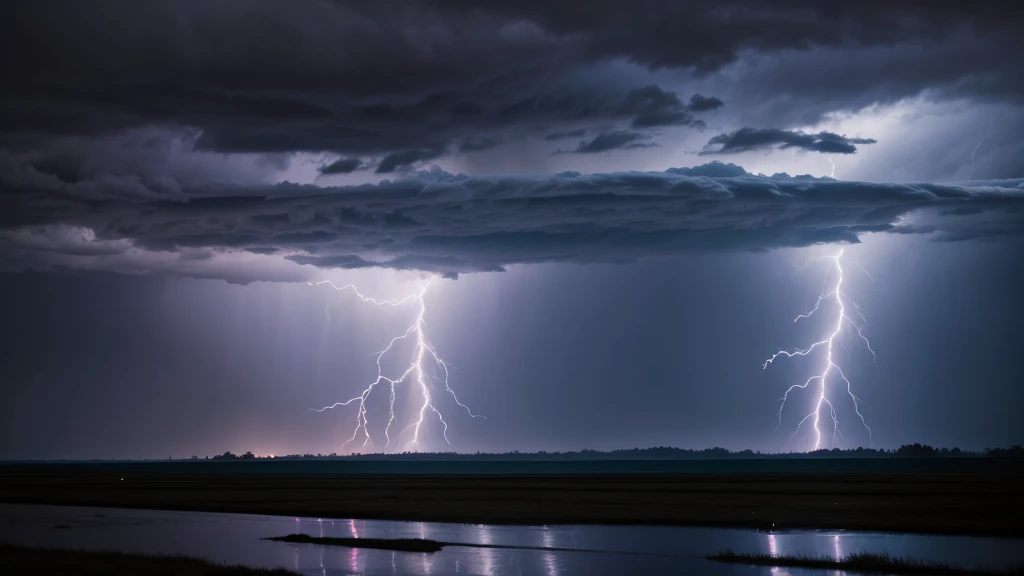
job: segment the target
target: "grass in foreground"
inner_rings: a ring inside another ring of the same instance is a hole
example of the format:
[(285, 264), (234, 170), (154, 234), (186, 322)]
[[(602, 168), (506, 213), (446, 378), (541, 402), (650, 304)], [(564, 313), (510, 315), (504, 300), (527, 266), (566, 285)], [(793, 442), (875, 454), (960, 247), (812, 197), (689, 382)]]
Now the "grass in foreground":
[(709, 560), (720, 562), (768, 566), (838, 570), (854, 572), (911, 575), (953, 576), (976, 575), (1024, 575), (1024, 566), (1003, 570), (993, 570), (989, 571), (973, 569), (968, 569), (953, 565), (927, 562), (882, 554), (853, 554), (839, 560), (827, 557), (756, 554), (736, 554), (730, 551), (708, 556)]
[(292, 534), (286, 536), (265, 538), (265, 540), (294, 543), (304, 543), (367, 549), (374, 549), (409, 552), (421, 552), (430, 553), (442, 550), (444, 543), (423, 539), (386, 539), (364, 538), (316, 537), (303, 534)]
[(53, 549), (0, 545), (0, 574), (7, 576), (54, 574), (78, 576), (94, 575), (115, 576), (168, 576), (172, 575), (195, 576), (296, 576), (294, 572), (282, 569), (260, 569), (234, 565), (225, 565), (185, 556), (165, 556)]

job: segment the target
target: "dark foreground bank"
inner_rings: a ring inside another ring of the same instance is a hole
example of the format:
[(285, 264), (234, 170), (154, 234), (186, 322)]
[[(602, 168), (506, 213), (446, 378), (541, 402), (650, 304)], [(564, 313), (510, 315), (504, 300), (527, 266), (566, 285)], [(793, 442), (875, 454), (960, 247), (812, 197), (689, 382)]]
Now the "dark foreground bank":
[(291, 576), (296, 573), (282, 569), (259, 569), (240, 566), (230, 566), (208, 562), (200, 559), (178, 556), (159, 556), (121, 553), (117, 552), (93, 552), (22, 547), (0, 545), (0, 574), (7, 576), (50, 574), (74, 575), (145, 576), (153, 575), (212, 576)]
[(1015, 576), (1024, 574), (1024, 566), (1001, 570), (982, 570), (951, 565), (924, 562), (911, 559), (875, 554), (856, 554), (840, 559), (824, 557), (795, 556), (783, 555), (775, 556), (760, 554), (749, 555), (726, 552), (725, 553), (708, 556), (709, 560), (720, 562), (764, 566), (836, 570), (860, 573), (872, 573), (897, 575), (958, 576)]
[(1024, 474), (1015, 470), (926, 473), (805, 473), (513, 475), (227, 474), (155, 473), (138, 464), (132, 466), (95, 468), (68, 466), (25, 465), (0, 467), (0, 502), (247, 513), (292, 516), (506, 524), (630, 524), (742, 527), (769, 529), (808, 528), (1024, 537), (1024, 489)]

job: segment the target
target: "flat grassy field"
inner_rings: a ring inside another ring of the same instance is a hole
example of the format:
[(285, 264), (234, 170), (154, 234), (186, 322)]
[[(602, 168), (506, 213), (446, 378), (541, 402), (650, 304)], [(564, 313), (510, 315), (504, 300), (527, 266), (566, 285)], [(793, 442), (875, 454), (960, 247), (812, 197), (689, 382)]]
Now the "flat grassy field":
[(293, 516), (510, 524), (632, 524), (742, 527), (770, 529), (805, 528), (1009, 536), (1024, 536), (1024, 474), (1016, 471), (900, 473), (644, 474), (509, 475), (231, 474), (148, 473), (145, 464), (125, 468), (28, 465), (0, 466), (0, 502), (246, 513)]

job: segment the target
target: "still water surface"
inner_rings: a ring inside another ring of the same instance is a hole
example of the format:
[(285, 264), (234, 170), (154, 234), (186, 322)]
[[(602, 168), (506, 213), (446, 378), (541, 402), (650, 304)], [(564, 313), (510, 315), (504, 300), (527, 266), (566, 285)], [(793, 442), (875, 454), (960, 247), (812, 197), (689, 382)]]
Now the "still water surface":
[[(859, 552), (878, 552), (977, 567), (1002, 567), (1024, 563), (1024, 540), (1011, 539), (826, 531), (774, 532), (704, 528), (631, 526), (514, 526), (283, 517), (231, 514), (0, 504), (0, 542), (51, 547), (184, 555), (261, 567), (283, 567), (308, 575), (515, 575), (532, 576), (661, 574), (758, 575), (793, 576), (823, 573), (819, 571), (726, 565), (703, 561), (704, 555), (730, 549), (736, 552), (841, 556)], [(316, 536), (395, 538), (423, 538), (449, 542), (566, 549), (585, 549), (590, 551), (448, 547), (434, 554), (408, 553), (270, 542), (260, 538), (299, 532)]]

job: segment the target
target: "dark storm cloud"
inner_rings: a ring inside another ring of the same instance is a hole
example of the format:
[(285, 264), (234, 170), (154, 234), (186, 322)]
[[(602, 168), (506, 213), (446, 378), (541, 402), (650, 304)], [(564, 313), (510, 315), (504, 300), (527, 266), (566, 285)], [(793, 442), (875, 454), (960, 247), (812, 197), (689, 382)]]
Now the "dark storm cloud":
[[(600, 0), (586, 3), (585, 11), (575, 2), (552, 3), (541, 0), (495, 0), (486, 4), (491, 11), (528, 19), (553, 33), (582, 35), (585, 48), (593, 56), (624, 56), (652, 66), (692, 66), (702, 70), (712, 70), (733, 61), (746, 49), (762, 51), (803, 49), (810, 45), (889, 45), (913, 38), (933, 39), (950, 30), (968, 26), (984, 31), (1014, 29), (1014, 24), (1007, 19), (1019, 18), (1024, 12), (1019, 3), (1008, 1), (968, 4), (951, 0), (923, 3), (910, 0), (867, 0), (863, 2), (820, 2), (812, 0), (785, 0), (772, 3), (771, 10), (755, 0), (704, 0), (682, 3), (669, 0), (644, 0), (640, 1)], [(477, 3), (467, 0), (448, 4), (467, 6)]]
[[(703, 125), (692, 115), (721, 107), (721, 98), (691, 94), (688, 103), (658, 86), (625, 86), (614, 76), (587, 75), (593, 67), (621, 58), (653, 69), (678, 68), (709, 74), (747, 57), (811, 60), (773, 70), (750, 69), (742, 78), (759, 78), (743, 96), (759, 102), (796, 97), (817, 100), (801, 107), (811, 113), (860, 107), (937, 88), (957, 96), (1020, 100), (1022, 71), (1013, 61), (1022, 44), (1015, 25), (1024, 12), (1021, 3), (873, 1), (840, 3), (785, 0), (767, 9), (752, 0), (673, 2), (667, 0), (578, 2), (500, 1), (395, 2), (169, 1), (107, 1), (100, 5), (52, 0), (5, 2), (0, 15), (0, 50), (16, 55), (5, 67), (5, 90), (0, 99), (0, 137), (12, 150), (35, 146), (45, 135), (106, 134), (144, 126), (191, 127), (203, 130), (197, 147), (217, 152), (328, 152), (381, 159), (413, 150), (460, 149), (460, 142), (482, 142), (514, 127), (520, 139), (576, 131), (583, 122), (607, 131), (609, 122), (624, 121), (636, 129)], [(816, 57), (825, 49), (841, 51), (839, 56)], [(950, 57), (934, 58), (935, 46)]]
[(642, 133), (633, 131), (617, 131), (599, 134), (589, 141), (581, 141), (575, 150), (570, 151), (575, 154), (585, 154), (605, 152), (617, 149), (630, 149), (643, 148), (657, 146), (656, 144), (641, 142), (649, 136)]
[(349, 157), (350, 158), (342, 158), (328, 164), (319, 168), (319, 172), (324, 175), (341, 174), (348, 174), (363, 167), (363, 163), (362, 159)]
[(707, 97), (700, 94), (695, 94), (691, 97), (688, 109), (694, 112), (701, 112), (710, 111), (722, 107), (724, 104), (722, 100), (716, 97)]
[(694, 2), (597, 0), (581, 10), (576, 2), (498, 0), (487, 3), (490, 11), (535, 22), (550, 34), (575, 38), (591, 58), (624, 58), (652, 68), (689, 68), (708, 75), (752, 55), (773, 59), (762, 69), (745, 70), (739, 81), (759, 98), (786, 96), (802, 99), (813, 93), (818, 101), (840, 109), (859, 109), (875, 101), (890, 102), (929, 90), (951, 97), (997, 98), (1021, 103), (1024, 92), (1024, 73), (1014, 56), (1024, 50), (1024, 39), (1016, 28), (1024, 15), (1024, 4), (1012, 0), (970, 3), (954, 1), (870, 0), (859, 2), (788, 0), (772, 3), (770, 9), (755, 0), (699, 0)]
[[(478, 177), (413, 172), (449, 155), (574, 137), (565, 153), (591, 154), (652, 147), (669, 126), (697, 130), (728, 115), (767, 116), (778, 129), (743, 129), (713, 137), (704, 154), (787, 147), (832, 154), (852, 153), (872, 139), (787, 130), (801, 114), (810, 118), (922, 93), (1021, 102), (1021, 69), (1013, 61), (1022, 44), (1017, 29), (1024, 3), (821, 2), (784, 0), (768, 8), (754, 0), (542, 2), (536, 0), (479, 2), (175, 1), (82, 3), (42, 0), (5, 2), (0, 9), (0, 50), (9, 55), (0, 102), (0, 225), (8, 267), (26, 267), (63, 253), (103, 263), (138, 251), (239, 250), (249, 255), (333, 266), (377, 265), (451, 272), (498, 269), (517, 262), (611, 260), (708, 249), (759, 249), (854, 239), (865, 231), (924, 232), (925, 223), (896, 225), (898, 217), (926, 207), (983, 209), (983, 214), (951, 214), (926, 225), (950, 238), (978, 236), (976, 220), (1018, 201), (1017, 181), (964, 186), (851, 184), (802, 178), (752, 176), (721, 164), (659, 173)], [(286, 166), (295, 152), (332, 153), (322, 173), (339, 175), (358, 168), (413, 176), (369, 187), (269, 186), (265, 173)], [(739, 86), (722, 97), (666, 89), (670, 78)], [(999, 227), (997, 235), (1015, 230), (1013, 217)], [(765, 123), (725, 121), (729, 128)], [(238, 160), (243, 152), (260, 156), (255, 162)], [(180, 265), (162, 262), (156, 272)]]
[[(335, 187), (208, 184), (167, 199), (146, 192), (134, 199), (120, 197), (97, 201), (67, 193), (75, 188), (38, 177), (29, 168), (12, 178), (2, 171), (0, 204), (5, 216), (0, 235), (3, 268), (45, 267), (55, 261), (74, 268), (77, 254), (99, 268), (107, 258), (123, 271), (132, 263), (112, 256), (135, 254), (154, 258), (201, 250), (247, 252), (319, 267), (361, 268), (373, 266), (450, 273), (501, 270), (510, 264), (546, 262), (617, 262), (653, 256), (715, 251), (756, 250), (856, 241), (868, 232), (923, 233), (951, 240), (1019, 234), (1024, 230), (1024, 180), (937, 184), (880, 184), (800, 177), (751, 175), (736, 165), (716, 163), (661, 172), (630, 172), (584, 175), (568, 172), (553, 175), (476, 177), (433, 171), (375, 185)], [(230, 271), (230, 280), (297, 279), (295, 270), (266, 273), (256, 265)], [(176, 260), (145, 267), (147, 271), (175, 273)], [(203, 268), (203, 277), (217, 277), (216, 269)]]
[(570, 138), (581, 137), (586, 134), (586, 130), (581, 129), (577, 130), (573, 130), (548, 134), (543, 138), (547, 141), (556, 141), (561, 140), (566, 138)]
[(732, 92), (726, 95), (732, 110), (744, 109), (754, 117), (745, 124), (804, 125), (817, 123), (834, 111), (858, 111), (873, 105), (892, 105), (904, 99), (920, 97), (937, 102), (965, 100), (975, 104), (1024, 104), (1024, 71), (1006, 56), (1024, 51), (1024, 37), (996, 26), (988, 29), (961, 29), (942, 37), (875, 47), (847, 46), (779, 54), (758, 54), (737, 63), (733, 70), (736, 80)]
[(854, 154), (857, 150), (855, 145), (874, 144), (877, 140), (866, 138), (852, 138), (828, 132), (822, 132), (815, 134), (777, 129), (743, 128), (734, 132), (722, 134), (711, 138), (700, 154), (727, 154), (774, 148), (784, 149), (797, 148), (805, 151), (836, 154)]
[[(96, 136), (149, 126), (194, 128), (201, 131), (197, 149), (233, 153), (327, 152), (374, 159), (384, 173), (410, 165), (407, 158), (434, 159), (441, 148), (469, 153), (498, 145), (496, 134), (514, 127), (518, 138), (539, 138), (562, 124), (627, 120), (616, 109), (629, 89), (613, 79), (582, 75), (586, 64), (573, 39), (551, 34), (518, 17), (489, 12), (486, 5), (465, 8), (446, 4), (390, 2), (375, 3), (310, 1), (298, 4), (269, 0), (206, 2), (195, 0), (145, 2), (112, 1), (89, 8), (77, 2), (46, 1), (5, 3), (0, 24), (0, 45), (5, 53), (20, 55), (5, 68), (5, 92), (0, 98), (0, 144), (15, 149), (37, 146), (53, 136)], [(679, 118), (667, 118), (661, 123), (686, 124)]]
[(681, 102), (675, 92), (667, 92), (655, 84), (646, 87), (629, 91), (617, 111), (622, 115), (635, 116), (632, 123), (633, 128), (645, 128), (676, 125), (692, 125), (702, 129), (704, 125), (702, 121), (694, 119), (692, 112), (705, 112), (723, 106), (721, 99), (695, 94), (691, 99), (691, 106), (686, 106)]
[(463, 140), (459, 145), (459, 152), (475, 152), (487, 150), (493, 148), (499, 144), (499, 140), (497, 138), (487, 137), (481, 137), (477, 138), (468, 138)]
[(446, 151), (442, 148), (410, 150), (388, 154), (382, 159), (376, 169), (376, 173), (389, 173), (393, 172), (397, 169), (407, 167), (418, 162), (435, 159), (443, 155)]

